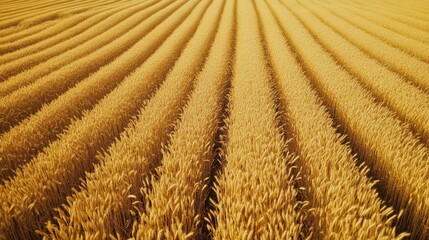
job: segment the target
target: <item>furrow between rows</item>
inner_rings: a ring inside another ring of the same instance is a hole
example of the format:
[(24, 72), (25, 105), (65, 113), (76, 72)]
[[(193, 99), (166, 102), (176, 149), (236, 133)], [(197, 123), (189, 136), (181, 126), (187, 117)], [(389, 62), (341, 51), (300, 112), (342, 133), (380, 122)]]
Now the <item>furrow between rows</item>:
[(370, 170), (380, 182), (382, 194), (387, 203), (393, 205), (398, 211), (404, 209), (404, 215), (399, 222), (406, 225), (415, 239), (424, 239), (428, 233), (428, 191), (427, 181), (429, 170), (427, 164), (429, 150), (412, 134), (407, 125), (400, 121), (391, 111), (376, 102), (369, 92), (362, 88), (356, 80), (341, 68), (317, 42), (305, 28), (288, 9), (295, 14), (303, 12), (299, 5), (283, 1), (288, 10), (277, 1), (270, 1), (271, 10), (276, 14), (280, 24), (295, 50), (300, 54), (300, 58), (307, 72), (312, 75), (313, 82), (329, 108), (333, 117), (344, 129), (350, 139), (352, 146), (360, 158), (364, 159)]
[(429, 91), (429, 81), (427, 77), (429, 73), (429, 64), (418, 59), (398, 49), (391, 46), (369, 34), (349, 24), (345, 21), (324, 9), (319, 7), (317, 8), (312, 4), (308, 2), (300, 2), (302, 5), (316, 16), (323, 22), (343, 37), (358, 47), (371, 56), (383, 63), (390, 68), (405, 76), (408, 79), (426, 91)]
[(184, 112), (168, 145), (164, 150), (161, 164), (156, 173), (160, 180), (154, 180), (153, 185), (142, 191), (147, 192), (145, 208), (138, 223), (136, 238), (141, 239), (164, 238), (176, 238), (183, 239), (188, 238), (199, 239), (203, 238), (202, 231), (204, 205), (207, 193), (207, 185), (212, 164), (216, 133), (221, 114), (221, 105), (229, 75), (229, 65), (231, 57), (231, 46), (234, 33), (232, 29), (234, 22), (234, 1), (227, 1), (216, 37), (205, 65), (198, 77), (195, 89), (188, 103), (184, 108)]
[(286, 110), (285, 114), (289, 124), (288, 131), (300, 157), (297, 161), (297, 165), (301, 166), (302, 172), (302, 185), (308, 198), (310, 207), (314, 209), (312, 225), (314, 232), (313, 237), (320, 239), (348, 238), (353, 239), (369, 239), (374, 237), (382, 239), (395, 239), (395, 230), (391, 225), (391, 221), (395, 216), (391, 214), (393, 210), (386, 207), (373, 187), (374, 183), (369, 180), (366, 175), (367, 169), (363, 167), (357, 168), (356, 158), (352, 156), (350, 149), (342, 143), (344, 137), (336, 133), (336, 129), (332, 127), (333, 123), (317, 95), (311, 87), (310, 83), (290, 49), (268, 8), (264, 3), (256, 1), (264, 31), (267, 47), (273, 67), (279, 81), (278, 84), (282, 97), (281, 103), (285, 106)]
[[(184, 45), (192, 35), (206, 10), (208, 3), (203, 2), (197, 6), (197, 2), (191, 1), (179, 9), (177, 13), (170, 16), (166, 21), (173, 22), (182, 22), (183, 18), (189, 15), (186, 19), (176, 30), (165, 44), (117, 88), (103, 99), (95, 108), (80, 119), (74, 122), (58, 141), (54, 142), (24, 168), (18, 171), (17, 176), (0, 187), (0, 196), (2, 204), (0, 231), (1, 235), (7, 237), (17, 236), (21, 238), (27, 238), (35, 235), (35, 230), (44, 228), (44, 223), (53, 217), (55, 208), (59, 207), (65, 202), (65, 198), (72, 193), (72, 188), (77, 186), (81, 178), (93, 168), (93, 164), (97, 162), (96, 158), (97, 152), (108, 147), (125, 127), (132, 116), (136, 114), (147, 98), (157, 87), (175, 60), (174, 55), (179, 55)], [(165, 53), (172, 58), (165, 58)], [(17, 194), (25, 197), (16, 198)]]
[[(119, 84), (126, 76), (130, 74), (150, 56), (177, 26), (177, 22), (171, 20), (161, 24), (162, 28), (156, 31), (152, 31), (140, 40), (133, 46), (112, 62), (103, 67), (99, 70), (56, 99), (51, 103), (42, 107), (40, 111), (28, 118), (5, 134), (0, 139), (0, 163), (2, 166), (0, 175), (2, 180), (14, 174), (15, 169), (21, 166), (29, 160), (51, 141), (55, 140), (64, 130), (73, 119), (81, 116), (85, 110), (90, 109), (102, 98)], [(150, 17), (147, 21), (152, 21), (158, 19), (164, 19), (175, 11), (181, 6), (183, 2), (178, 2), (169, 6), (165, 5), (172, 2), (166, 1), (155, 6), (147, 11), (141, 13), (150, 13), (161, 7), (166, 7)], [(127, 67), (123, 67), (124, 63)]]
[[(82, 80), (98, 70), (101, 67), (109, 63), (119, 56), (125, 51), (131, 47), (161, 22), (165, 19), (165, 15), (157, 15), (157, 17), (150, 18), (150, 21), (143, 21), (125, 34), (116, 39), (109, 44), (81, 58), (74, 62), (54, 71), (31, 84), (19, 89), (11, 94), (4, 97), (0, 103), (0, 132), (5, 132), (12, 127), (16, 125), (31, 114), (37, 112), (43, 105), (50, 102)], [(157, 7), (164, 4), (161, 2)]]
[(82, 33), (89, 28), (112, 15), (105, 11), (116, 9), (118, 8), (118, 6), (112, 5), (106, 5), (103, 9), (84, 12), (70, 17), (60, 21), (55, 25), (35, 34), (13, 42), (1, 45), (0, 48), (0, 63), (4, 63), (10, 61), (12, 56), (12, 59), (18, 59), (13, 57), (15, 54), (14, 52), (18, 50), (30, 51), (33, 53), (39, 51), (68, 39)]
[(83, 33), (68, 40), (50, 47), (42, 51), (32, 54), (26, 50), (19, 54), (22, 58), (0, 65), (1, 76), (8, 80), (0, 83), (0, 97), (3, 97), (24, 86), (36, 81), (40, 78), (85, 56), (105, 46), (134, 28), (151, 15), (165, 6), (168, 1), (162, 2), (149, 12), (144, 10), (154, 5), (158, 1), (149, 1), (149, 2), (119, 11), (121, 9), (116, 9), (111, 12), (111, 17), (90, 28)]
[(330, 27), (325, 25), (311, 13), (304, 10), (302, 12), (307, 14), (301, 14), (299, 18), (309, 31), (334, 58), (345, 68), (358, 77), (358, 80), (381, 102), (386, 104), (406, 122), (410, 123), (413, 129), (422, 137), (425, 142), (429, 142), (429, 109), (427, 106), (429, 102), (429, 95), (424, 91), (412, 85), (399, 75), (391, 71), (378, 61), (372, 58), (349, 42), (334, 31)]
[(286, 144), (278, 126), (277, 117), (271, 78), (268, 72), (261, 41), (261, 36), (258, 30), (256, 13), (251, 1), (237, 1), (237, 36), (229, 110), (230, 114), (227, 121), (228, 135), (225, 152), (225, 165), (216, 185), (216, 192), (218, 200), (212, 213), (210, 229), (213, 233), (213, 239), (298, 239), (302, 226), (302, 216), (299, 208), (301, 204), (297, 200), (297, 192), (294, 188), (295, 179), (292, 173), (295, 158), (286, 152)]

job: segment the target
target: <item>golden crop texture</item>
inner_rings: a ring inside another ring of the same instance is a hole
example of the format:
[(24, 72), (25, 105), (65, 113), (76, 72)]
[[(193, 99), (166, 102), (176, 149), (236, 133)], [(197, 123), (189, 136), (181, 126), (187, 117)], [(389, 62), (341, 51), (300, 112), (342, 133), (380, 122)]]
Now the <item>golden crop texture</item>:
[(410, 0), (41, 0), (0, 0), (0, 239), (328, 239), (429, 239), (429, 1)]

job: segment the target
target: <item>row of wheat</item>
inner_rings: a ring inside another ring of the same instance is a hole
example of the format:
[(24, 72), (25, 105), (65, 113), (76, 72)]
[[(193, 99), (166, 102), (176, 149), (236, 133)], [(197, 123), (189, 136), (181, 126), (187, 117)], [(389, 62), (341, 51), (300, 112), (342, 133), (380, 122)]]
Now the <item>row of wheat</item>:
[(0, 0), (0, 220), (0, 239), (106, 239), (110, 238), (163, 239), (400, 239), (409, 236), (414, 239), (429, 238), (429, 107), (429, 4), (419, 1), (378, 0), (374, 1), (231, 0), (123, 0), (119, 1), (61, 0)]

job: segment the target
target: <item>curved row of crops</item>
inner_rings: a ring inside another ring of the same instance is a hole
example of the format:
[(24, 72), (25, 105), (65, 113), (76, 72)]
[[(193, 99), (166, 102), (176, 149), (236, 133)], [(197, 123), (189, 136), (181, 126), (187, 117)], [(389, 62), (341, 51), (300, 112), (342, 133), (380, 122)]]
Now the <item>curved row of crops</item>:
[(119, 1), (59, 0), (0, 0), (0, 239), (106, 239), (110, 238), (169, 239), (429, 239), (429, 3), (423, 1), (363, 0), (306, 1), (302, 0), (123, 0)]

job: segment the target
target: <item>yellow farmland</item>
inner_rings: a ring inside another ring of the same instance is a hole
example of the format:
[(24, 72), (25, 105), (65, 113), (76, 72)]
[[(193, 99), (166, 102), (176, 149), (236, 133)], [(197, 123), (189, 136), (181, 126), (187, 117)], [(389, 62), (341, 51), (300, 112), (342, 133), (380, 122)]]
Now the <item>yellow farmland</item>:
[(429, 1), (410, 0), (63, 0), (0, 0), (0, 239), (377, 239), (429, 239)]

